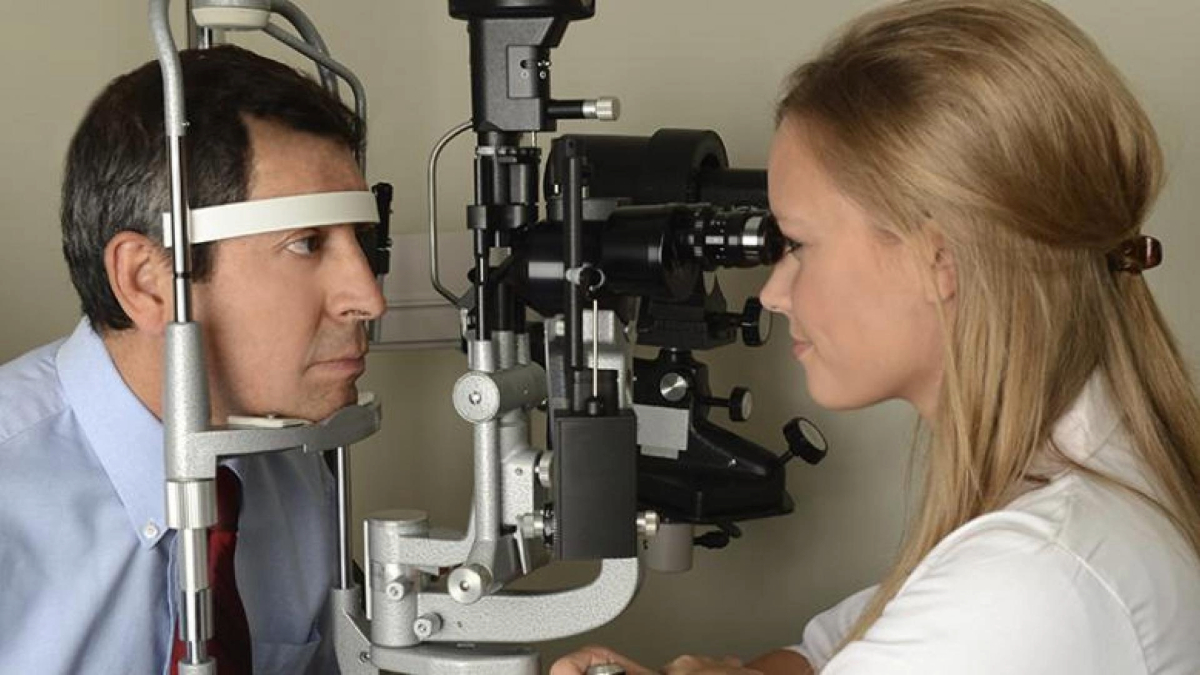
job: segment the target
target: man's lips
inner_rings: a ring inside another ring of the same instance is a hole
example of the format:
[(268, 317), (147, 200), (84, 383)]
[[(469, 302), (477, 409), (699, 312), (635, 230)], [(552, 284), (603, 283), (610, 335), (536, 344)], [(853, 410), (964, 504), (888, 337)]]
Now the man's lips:
[(361, 374), (365, 369), (365, 353), (356, 353), (347, 355), (330, 358), (315, 362), (312, 367), (322, 370), (350, 374)]

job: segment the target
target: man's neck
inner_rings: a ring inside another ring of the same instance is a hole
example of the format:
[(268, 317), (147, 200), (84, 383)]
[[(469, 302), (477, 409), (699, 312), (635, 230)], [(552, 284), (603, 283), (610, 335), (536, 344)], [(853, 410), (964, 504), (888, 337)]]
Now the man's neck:
[(134, 329), (127, 330), (109, 330), (100, 336), (121, 378), (141, 403), (158, 418), (162, 419), (163, 344), (161, 339), (157, 339)]

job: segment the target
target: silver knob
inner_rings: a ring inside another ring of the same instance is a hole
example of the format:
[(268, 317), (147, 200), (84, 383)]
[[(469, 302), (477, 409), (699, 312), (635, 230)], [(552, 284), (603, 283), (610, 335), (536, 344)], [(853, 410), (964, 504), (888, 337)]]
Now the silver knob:
[(620, 118), (620, 100), (612, 97), (604, 97), (591, 100), (586, 100), (583, 104), (583, 114), (586, 119), (596, 119), (606, 121), (614, 121)]
[(660, 394), (665, 400), (674, 403), (681, 401), (688, 393), (690, 386), (688, 380), (680, 374), (676, 372), (670, 372), (663, 375), (659, 382)]
[(526, 539), (544, 539), (546, 534), (545, 519), (542, 514), (531, 514), (522, 514), (518, 519), (520, 525), (522, 537)]
[(654, 511), (644, 511), (639, 514), (637, 518), (637, 526), (639, 534), (648, 537), (653, 537), (657, 532), (661, 521), (658, 513)]
[(538, 457), (535, 470), (538, 481), (543, 488), (547, 489), (551, 489), (552, 485), (552, 476), (553, 456), (551, 452), (542, 452)]
[(448, 590), (453, 599), (462, 604), (471, 604), (481, 599), (492, 584), (492, 576), (487, 567), (474, 563), (461, 566), (450, 573), (448, 581)]

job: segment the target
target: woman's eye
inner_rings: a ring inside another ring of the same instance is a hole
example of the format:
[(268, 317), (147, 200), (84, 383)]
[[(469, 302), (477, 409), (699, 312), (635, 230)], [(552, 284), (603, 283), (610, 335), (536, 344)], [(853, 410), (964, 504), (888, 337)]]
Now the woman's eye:
[(316, 252), (318, 246), (317, 235), (310, 235), (305, 237), (294, 240), (288, 243), (285, 248), (289, 251), (296, 254), (304, 256), (309, 256)]
[(785, 245), (785, 253), (790, 255), (798, 260), (804, 247), (804, 243), (788, 239), (787, 238)]

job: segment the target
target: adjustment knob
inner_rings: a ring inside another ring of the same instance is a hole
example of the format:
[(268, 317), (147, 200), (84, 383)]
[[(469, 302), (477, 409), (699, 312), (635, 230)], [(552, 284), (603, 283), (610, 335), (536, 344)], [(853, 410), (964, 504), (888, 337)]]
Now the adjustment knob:
[(751, 347), (762, 346), (769, 339), (772, 317), (771, 313), (765, 313), (761, 301), (756, 298), (751, 298), (746, 301), (743, 311), (738, 319), (742, 332), (742, 340), (745, 345)]
[(796, 417), (785, 424), (782, 431), (787, 443), (787, 450), (780, 458), (781, 463), (786, 463), (795, 457), (799, 457), (808, 463), (814, 465), (823, 460), (827, 453), (827, 444), (823, 435), (817, 427), (810, 421), (804, 418)]
[(748, 420), (752, 413), (753, 409), (753, 400), (752, 393), (747, 387), (734, 387), (731, 392), (728, 405), (731, 420), (738, 422), (742, 422)]
[(583, 114), (585, 118), (606, 121), (614, 121), (619, 119), (620, 115), (620, 100), (612, 97), (603, 97), (591, 100), (585, 100), (583, 103)]
[(737, 422), (747, 421), (752, 413), (753, 407), (753, 400), (752, 393), (747, 387), (734, 387), (728, 398), (705, 397), (701, 400), (706, 404), (711, 406), (728, 408), (731, 420)]
[(677, 403), (683, 400), (687, 395), (690, 389), (690, 384), (684, 376), (677, 372), (668, 372), (661, 377), (659, 383), (659, 392), (663, 399), (669, 402)]
[(482, 598), (488, 591), (493, 582), (491, 571), (486, 567), (477, 563), (468, 563), (453, 570), (448, 579), (448, 592), (454, 600), (465, 605), (473, 604)]

